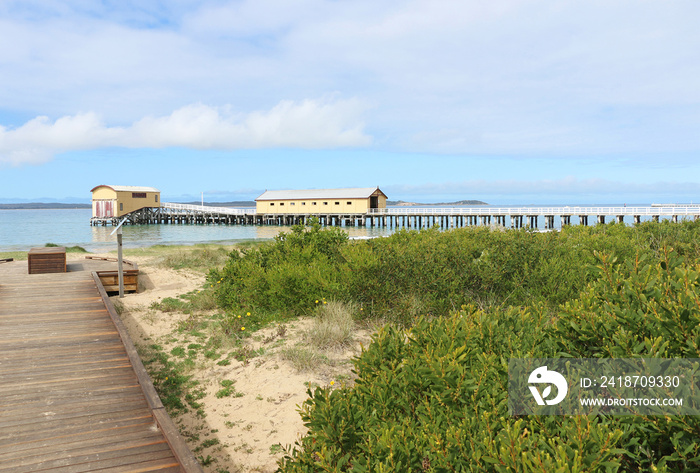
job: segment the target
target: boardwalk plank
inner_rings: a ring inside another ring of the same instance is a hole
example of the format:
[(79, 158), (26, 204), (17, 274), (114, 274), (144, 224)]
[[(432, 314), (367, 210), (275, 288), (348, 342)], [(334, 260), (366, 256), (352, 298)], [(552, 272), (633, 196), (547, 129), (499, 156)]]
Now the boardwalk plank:
[(76, 453), (82, 451), (86, 452), (95, 451), (109, 447), (113, 449), (150, 443), (160, 442), (164, 439), (158, 430), (146, 430), (138, 428), (131, 431), (121, 431), (117, 439), (113, 436), (93, 436), (82, 438), (74, 437), (74, 441), (68, 441), (58, 444), (47, 445), (46, 442), (41, 441), (25, 443), (21, 447), (17, 446), (13, 451), (0, 452), (0, 468), (8, 468), (25, 464), (30, 464), (40, 458), (47, 459), (63, 456), (65, 451)]
[[(111, 467), (116, 463), (121, 464), (124, 458), (131, 460), (144, 458), (148, 460), (167, 458), (171, 455), (168, 444), (161, 437), (161, 440), (132, 445), (112, 445), (99, 447), (91, 446), (90, 451), (80, 448), (73, 450), (64, 450), (60, 455), (44, 454), (27, 457), (19, 461), (15, 461), (13, 467), (22, 467), (23, 471), (28, 473), (57, 468), (75, 467), (73, 471), (89, 466), (88, 472), (96, 468)], [(0, 472), (8, 471), (10, 467), (4, 465), (0, 468)]]
[[(137, 405), (142, 402), (145, 406), (141, 393), (133, 392), (127, 395), (121, 394), (108, 397), (104, 396), (86, 403), (83, 398), (47, 405), (43, 400), (39, 402), (18, 404), (13, 405), (11, 411), (0, 413), (0, 430), (9, 429), (16, 425), (41, 421), (48, 415), (52, 415), (56, 418), (60, 418), (79, 415), (93, 415), (113, 410), (126, 409), (130, 406)], [(57, 406), (61, 406), (60, 413), (56, 414)]]
[(122, 425), (126, 424), (148, 422), (152, 421), (152, 415), (148, 408), (143, 406), (138, 409), (106, 413), (101, 415), (86, 416), (55, 420), (53, 415), (46, 415), (42, 421), (17, 425), (10, 431), (0, 432), (0, 446), (10, 445), (40, 438), (60, 438), (78, 433), (92, 431), (105, 431), (104, 427)]

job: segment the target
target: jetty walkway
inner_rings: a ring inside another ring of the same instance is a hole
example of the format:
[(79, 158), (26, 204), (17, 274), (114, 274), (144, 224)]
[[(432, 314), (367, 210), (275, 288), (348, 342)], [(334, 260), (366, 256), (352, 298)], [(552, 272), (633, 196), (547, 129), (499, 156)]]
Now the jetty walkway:
[[(550, 229), (559, 226), (576, 224), (585, 225), (615, 221), (621, 223), (639, 223), (644, 220), (668, 219), (674, 221), (700, 218), (700, 205), (690, 205), (610, 206), (562, 206), (550, 207), (518, 206), (506, 207), (481, 206), (447, 207), (403, 207), (373, 208), (362, 214), (300, 213), (258, 214), (255, 208), (229, 208), (162, 202), (161, 207), (140, 209), (125, 216), (128, 224), (215, 224), (238, 225), (292, 225), (306, 222), (313, 217), (323, 225), (404, 228), (423, 228), (437, 225), (443, 228), (455, 228), (480, 225), (496, 225), (512, 228), (541, 228)], [(115, 217), (91, 219), (91, 225), (117, 225), (120, 219)]]
[(94, 266), (106, 263), (88, 261), (68, 265), (68, 273), (27, 274), (27, 261), (0, 264), (0, 472), (138, 472), (169, 472), (198, 473), (202, 471), (167, 414), (122, 324), (103, 288)]

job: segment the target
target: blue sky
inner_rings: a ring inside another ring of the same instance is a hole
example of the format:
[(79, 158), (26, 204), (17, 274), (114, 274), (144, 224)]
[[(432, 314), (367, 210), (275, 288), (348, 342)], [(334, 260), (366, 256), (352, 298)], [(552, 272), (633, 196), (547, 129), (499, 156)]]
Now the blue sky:
[(155, 186), (166, 201), (199, 200), (202, 192), (208, 201), (251, 200), (267, 189), (289, 189), (380, 186), (391, 199), (436, 202), (473, 198), (496, 204), (700, 202), (700, 4), (694, 0), (576, 0), (382, 0), (283, 0), (195, 1), (69, 0), (58, 2), (3, 0), (0, 4), (0, 202), (35, 201), (89, 202), (91, 188), (100, 184)]

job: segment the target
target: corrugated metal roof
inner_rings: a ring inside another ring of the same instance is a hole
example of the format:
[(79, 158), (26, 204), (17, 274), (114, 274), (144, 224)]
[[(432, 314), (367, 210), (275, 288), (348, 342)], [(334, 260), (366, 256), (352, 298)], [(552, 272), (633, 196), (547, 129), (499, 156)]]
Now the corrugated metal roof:
[(99, 185), (92, 189), (91, 192), (94, 192), (96, 188), (103, 187), (107, 187), (117, 192), (154, 192), (158, 193), (161, 192), (157, 189), (152, 187), (134, 186), (127, 186), (105, 185)]
[(377, 188), (352, 188), (330, 189), (291, 190), (266, 191), (255, 200), (290, 200), (313, 199), (334, 199), (357, 198), (367, 198), (376, 191), (383, 192)]

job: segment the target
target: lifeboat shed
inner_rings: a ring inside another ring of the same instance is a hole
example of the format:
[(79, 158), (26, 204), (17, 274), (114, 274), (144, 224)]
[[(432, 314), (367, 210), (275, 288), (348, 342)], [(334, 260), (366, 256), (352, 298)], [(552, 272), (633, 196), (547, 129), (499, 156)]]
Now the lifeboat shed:
[(156, 208), (161, 206), (160, 199), (160, 191), (152, 187), (100, 185), (92, 189), (92, 219), (107, 219), (118, 218), (140, 209), (147, 208)]

